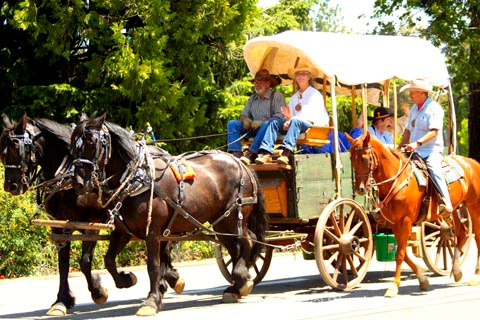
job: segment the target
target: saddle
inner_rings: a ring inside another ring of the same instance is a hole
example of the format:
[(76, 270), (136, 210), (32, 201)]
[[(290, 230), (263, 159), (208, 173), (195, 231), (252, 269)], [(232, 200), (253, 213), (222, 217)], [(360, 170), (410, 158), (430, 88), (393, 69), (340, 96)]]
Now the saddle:
[[(425, 162), (418, 154), (414, 153), (411, 159), (412, 166), (418, 185), (426, 188), (425, 196), (421, 206), (417, 224), (429, 219), (434, 208), (433, 203), (432, 198), (437, 197), (437, 203), (441, 196), (440, 192), (437, 187), (432, 178)], [(447, 185), (460, 180), (464, 177), (464, 170), (453, 157), (444, 157), (442, 161), (442, 173), (445, 178)], [(439, 207), (434, 207), (437, 211)]]

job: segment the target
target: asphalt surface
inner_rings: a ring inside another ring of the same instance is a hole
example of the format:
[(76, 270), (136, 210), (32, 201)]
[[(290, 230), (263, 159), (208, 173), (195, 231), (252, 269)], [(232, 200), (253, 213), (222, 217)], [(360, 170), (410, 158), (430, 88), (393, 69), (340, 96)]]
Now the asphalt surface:
[[(464, 277), (459, 283), (454, 283), (452, 278), (447, 276), (431, 276), (430, 281), (430, 290), (420, 291), (415, 277), (405, 268), (400, 294), (397, 298), (384, 298), (383, 294), (393, 278), (394, 263), (372, 261), (367, 276), (359, 287), (349, 292), (334, 291), (322, 282), (314, 260), (303, 260), (302, 255), (298, 253), (276, 253), (265, 279), (255, 287), (251, 295), (244, 298), (237, 304), (225, 304), (221, 302), (223, 291), (227, 285), (214, 260), (207, 260), (200, 262), (180, 263), (176, 265), (186, 281), (185, 293), (177, 295), (172, 290), (168, 291), (164, 299), (163, 310), (152, 318), (165, 320), (174, 319), (243, 319), (253, 317), (257, 319), (386, 319), (390, 320), (409, 319), (450, 319), (460, 316), (475, 318), (480, 300), (480, 287), (469, 286), (467, 283), (474, 271), (476, 254), (473, 247), (468, 258), (463, 267)], [(116, 289), (109, 274), (99, 270), (104, 285), (109, 291), (109, 301), (103, 305), (95, 305), (91, 300), (86, 286), (86, 282), (81, 274), (75, 273), (70, 278), (71, 289), (77, 298), (77, 305), (67, 315), (58, 319), (138, 319), (135, 314), (139, 305), (148, 293), (148, 277), (145, 267), (133, 268), (139, 280), (135, 287), (127, 289)], [(11, 280), (0, 280), (0, 319), (46, 319), (45, 313), (55, 299), (58, 288), (58, 280), (56, 276), (23, 278)]]

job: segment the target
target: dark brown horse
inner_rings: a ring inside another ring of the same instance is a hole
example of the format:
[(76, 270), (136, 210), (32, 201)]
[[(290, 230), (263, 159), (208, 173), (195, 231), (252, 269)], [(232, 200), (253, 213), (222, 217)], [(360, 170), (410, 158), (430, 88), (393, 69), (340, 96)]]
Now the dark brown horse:
[[(396, 262), (396, 269), (393, 284), (386, 290), (385, 297), (397, 297), (400, 284), (401, 266), (404, 260), (417, 276), (419, 281), (421, 290), (427, 290), (429, 282), (422, 268), (414, 263), (407, 253), (407, 243), (412, 227), (419, 219), (420, 209), (425, 196), (426, 188), (418, 183), (409, 160), (401, 153), (384, 145), (368, 133), (356, 139), (349, 138), (352, 145), (350, 150), (352, 167), (355, 173), (355, 189), (358, 194), (365, 194), (369, 185), (370, 178), (373, 177), (378, 187), (379, 195), (379, 205), (383, 218), (390, 223), (398, 245), (395, 258)], [(459, 256), (467, 235), (466, 227), (461, 223), (456, 211), (461, 206), (466, 206), (470, 213), (477, 246), (477, 250), (480, 250), (480, 181), (478, 178), (480, 174), (480, 164), (473, 159), (451, 155), (446, 158), (450, 163), (454, 163), (463, 170), (462, 178), (449, 184), (450, 196), (455, 209), (452, 217), (453, 229), (456, 236), (456, 245), (452, 270), (455, 281), (460, 281), (462, 275)], [(477, 263), (474, 277), (470, 281), (470, 285), (480, 285), (480, 252), (477, 251)], [(433, 197), (432, 213), (429, 220), (436, 220), (442, 217), (437, 214), (437, 199)]]
[[(45, 195), (44, 203), (46, 211), (52, 219), (85, 222), (104, 222), (108, 220), (107, 210), (102, 208), (83, 206), (89, 202), (79, 197), (73, 189), (65, 190), (57, 190), (54, 184), (49, 185), (48, 181), (65, 182), (68, 186), (68, 169), (71, 165), (70, 150), (71, 127), (54, 122), (47, 119), (30, 119), (25, 115), (16, 123), (11, 123), (5, 114), (3, 120), (4, 127), (0, 140), (1, 159), (5, 167), (5, 173), (4, 190), (14, 195), (21, 195), (36, 184), (44, 183), (44, 187), (37, 188), (37, 192), (43, 191)], [(67, 241), (58, 246), (58, 263), (60, 282), (57, 299), (46, 315), (66, 315), (66, 309), (74, 306), (75, 300), (69, 288), (68, 277), (71, 242)], [(91, 273), (91, 267), (96, 241), (83, 241), (80, 268), (84, 274), (93, 300), (97, 303), (106, 303), (108, 296), (108, 291), (101, 286), (100, 277)], [(178, 293), (183, 289), (183, 280), (178, 281), (179, 275), (172, 266), (167, 265), (166, 279)], [(122, 273), (118, 278), (117, 287), (127, 288), (137, 283), (134, 273)], [(74, 230), (65, 230), (61, 228), (52, 228), (52, 234), (71, 234)], [(91, 230), (82, 231), (91, 235), (98, 235), (99, 231)], [(169, 263), (169, 254), (165, 262)], [(39, 175), (37, 168), (42, 168)], [(123, 247), (118, 246), (120, 252)], [(165, 283), (162, 290), (166, 290)]]
[[(248, 270), (253, 264), (260, 251), (262, 245), (255, 241), (263, 242), (267, 224), (262, 192), (258, 185), (258, 180), (253, 172), (230, 154), (218, 151), (201, 151), (185, 157), (193, 170), (185, 170), (184, 179), (177, 179), (170, 165), (176, 163), (178, 159), (164, 154), (155, 147), (142, 144), (135, 144), (125, 129), (106, 121), (104, 116), (82, 120), (76, 127), (72, 135), (72, 142), (75, 166), (73, 184), (79, 195), (94, 193), (100, 197), (96, 200), (104, 206), (110, 203), (109, 207), (122, 208), (115, 211), (116, 219), (122, 221), (126, 230), (146, 242), (148, 257), (148, 269), (150, 281), (150, 291), (145, 301), (138, 311), (136, 315), (153, 315), (161, 309), (163, 293), (158, 290), (158, 282), (165, 276), (161, 261), (164, 257), (158, 255), (160, 243), (174, 239), (210, 239), (221, 243), (229, 252), (234, 267), (232, 273), (233, 284), (224, 291), (223, 302), (236, 302), (242, 296), (249, 294), (253, 286)], [(117, 241), (122, 241), (121, 237), (111, 239), (108, 255), (116, 253)], [(146, 191), (130, 192), (140, 187), (143, 183)]]

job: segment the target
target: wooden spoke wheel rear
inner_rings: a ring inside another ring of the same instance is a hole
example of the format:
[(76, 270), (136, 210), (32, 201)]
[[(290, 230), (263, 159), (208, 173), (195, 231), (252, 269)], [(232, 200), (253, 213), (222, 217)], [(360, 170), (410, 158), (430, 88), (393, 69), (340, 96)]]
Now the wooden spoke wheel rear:
[[(425, 263), (432, 272), (438, 275), (450, 275), (454, 258), (454, 250), (457, 240), (452, 226), (453, 222), (446, 222), (442, 219), (429, 222), (423, 222), (421, 226), (421, 240), (422, 256)], [(472, 237), (472, 225), (471, 218), (466, 207), (462, 207), (459, 209), (460, 219), (467, 235), (465, 242), (462, 247), (462, 251), (460, 255), (460, 263), (463, 264), (469, 250)], [(457, 214), (455, 211), (451, 214)]]
[(330, 286), (335, 289), (344, 290), (350, 290), (357, 286), (364, 279), (370, 262), (372, 258), (373, 248), (373, 240), (370, 222), (367, 215), (362, 207), (356, 201), (349, 199), (337, 199), (326, 206), (318, 220), (315, 232), (314, 247), (315, 256), (318, 269), (323, 280)]
[[(271, 262), (273, 254), (273, 248), (270, 246), (263, 246), (260, 254), (257, 258), (254, 265), (250, 268), (249, 272), (253, 279), (255, 285), (259, 283), (263, 279), (267, 272)], [(232, 260), (226, 249), (220, 244), (215, 244), (215, 255), (217, 263), (222, 274), (226, 280), (230, 283), (232, 283), (232, 277), (233, 265)]]

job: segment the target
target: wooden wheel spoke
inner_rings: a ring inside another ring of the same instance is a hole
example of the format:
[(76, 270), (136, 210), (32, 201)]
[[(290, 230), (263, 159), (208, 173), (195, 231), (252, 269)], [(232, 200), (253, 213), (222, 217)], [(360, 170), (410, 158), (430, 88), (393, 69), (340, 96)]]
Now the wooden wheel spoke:
[(426, 236), (425, 237), (425, 241), (427, 242), (432, 239), (437, 239), (440, 234), (440, 233), (439, 229), (438, 231), (433, 232)]
[(323, 250), (326, 251), (335, 250), (339, 250), (340, 247), (339, 244), (333, 244), (329, 245), (323, 246)]
[(349, 232), (349, 234), (353, 235), (356, 234), (356, 233), (364, 223), (364, 221), (360, 220)]
[(352, 224), (353, 220), (355, 216), (355, 210), (353, 207), (352, 209), (348, 214), (347, 222), (346, 222), (345, 226), (345, 230), (350, 230), (350, 228)]
[(332, 233), (329, 229), (325, 229), (325, 234), (328, 236), (337, 243), (341, 242), (340, 241), (340, 238), (336, 235)]
[(334, 213), (330, 215), (330, 219), (333, 229), (335, 230), (336, 234), (340, 235), (342, 232), (339, 225), (338, 224), (337, 219), (335, 217), (335, 211)]
[(332, 266), (336, 269), (336, 267), (331, 264), (335, 261), (333, 260), (338, 261), (337, 258), (338, 258), (340, 254), (338, 251), (334, 253), (329, 259), (325, 261), (327, 265)]
[[(356, 278), (358, 277), (358, 271), (356, 267), (352, 256), (348, 256), (348, 262), (350, 266), (350, 269), (353, 274), (353, 277)], [(361, 267), (361, 264), (360, 265)]]

